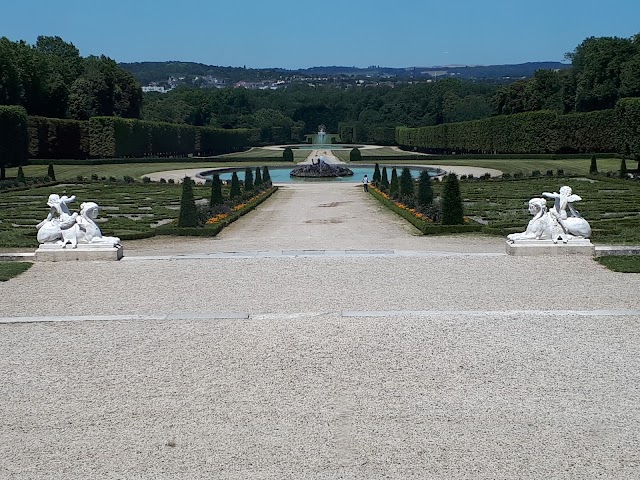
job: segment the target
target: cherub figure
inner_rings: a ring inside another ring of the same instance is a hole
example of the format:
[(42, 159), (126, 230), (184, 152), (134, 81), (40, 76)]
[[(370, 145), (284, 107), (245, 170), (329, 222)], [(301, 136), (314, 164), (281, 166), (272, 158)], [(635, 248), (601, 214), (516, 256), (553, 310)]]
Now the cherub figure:
[[(559, 234), (565, 244), (570, 236), (573, 237), (588, 238), (591, 233), (590, 225), (583, 219), (578, 211), (574, 208), (573, 203), (583, 199), (579, 196), (572, 193), (571, 187), (567, 186), (560, 187), (560, 193), (554, 192), (553, 193), (545, 192), (541, 193), (545, 198), (554, 198), (554, 206), (549, 211), (550, 215), (557, 221), (562, 230)], [(552, 238), (556, 242), (558, 237)]]

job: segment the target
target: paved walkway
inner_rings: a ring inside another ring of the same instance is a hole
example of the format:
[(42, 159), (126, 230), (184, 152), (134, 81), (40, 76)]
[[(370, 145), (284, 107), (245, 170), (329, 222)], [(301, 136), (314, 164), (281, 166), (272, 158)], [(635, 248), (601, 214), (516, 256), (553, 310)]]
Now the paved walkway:
[(35, 265), (28, 272), (0, 286), (0, 478), (329, 478), (638, 478), (640, 470), (640, 313), (636, 301), (640, 275), (614, 274), (587, 257), (541, 258), (505, 256), (503, 239), (482, 236), (422, 237), (402, 219), (385, 210), (354, 185), (283, 186), (271, 199), (212, 239), (153, 239), (126, 243), (124, 261)]

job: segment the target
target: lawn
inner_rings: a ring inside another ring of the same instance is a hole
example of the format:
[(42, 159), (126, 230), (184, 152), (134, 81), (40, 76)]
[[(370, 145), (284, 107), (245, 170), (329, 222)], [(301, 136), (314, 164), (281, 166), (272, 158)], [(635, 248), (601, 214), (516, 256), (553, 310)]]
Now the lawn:
[(32, 263), (28, 262), (0, 262), (0, 281), (2, 282), (7, 281), (15, 277), (32, 267)]
[(640, 273), (640, 256), (605, 256), (603, 257), (598, 257), (597, 261), (611, 270), (623, 273)]

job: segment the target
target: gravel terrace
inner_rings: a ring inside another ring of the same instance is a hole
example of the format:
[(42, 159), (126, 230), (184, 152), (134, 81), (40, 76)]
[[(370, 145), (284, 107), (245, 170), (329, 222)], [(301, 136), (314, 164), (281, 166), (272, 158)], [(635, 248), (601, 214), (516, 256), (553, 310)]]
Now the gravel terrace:
[(351, 184), (285, 185), (268, 201), (212, 239), (161, 238), (125, 243), (125, 257), (121, 262), (38, 263), (20, 277), (0, 284), (0, 478), (21, 479), (153, 478), (290, 479), (463, 478), (640, 478), (640, 311), (637, 303), (640, 275), (614, 274), (587, 257), (506, 257), (503, 239), (480, 236), (420, 237), (412, 227)]

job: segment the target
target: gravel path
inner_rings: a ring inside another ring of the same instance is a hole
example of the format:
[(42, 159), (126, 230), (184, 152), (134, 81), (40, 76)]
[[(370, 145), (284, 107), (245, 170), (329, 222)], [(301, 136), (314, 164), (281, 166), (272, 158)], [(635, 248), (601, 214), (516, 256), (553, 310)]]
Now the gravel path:
[[(0, 323), (0, 478), (24, 479), (149, 478), (297, 479), (374, 478), (639, 478), (640, 474), (640, 322), (637, 300), (640, 276), (611, 273), (587, 257), (543, 258), (505, 256), (503, 239), (488, 237), (423, 237), (352, 185), (286, 186), (256, 211), (235, 223), (215, 239), (156, 239), (126, 243), (122, 262), (38, 264), (16, 279), (0, 284), (0, 317), (121, 315), (119, 321)], [(254, 256), (258, 252), (293, 251), (307, 254)], [(135, 320), (135, 315), (155, 315), (163, 320)], [(234, 258), (224, 252), (244, 252), (247, 258)], [(225, 320), (224, 312), (246, 314)], [(367, 256), (366, 249), (387, 252)]]

